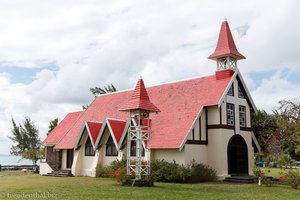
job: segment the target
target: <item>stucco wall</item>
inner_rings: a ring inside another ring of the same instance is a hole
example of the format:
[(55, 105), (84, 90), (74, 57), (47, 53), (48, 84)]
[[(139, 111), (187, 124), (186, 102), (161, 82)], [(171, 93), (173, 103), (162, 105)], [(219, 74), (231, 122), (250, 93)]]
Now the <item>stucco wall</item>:
[(186, 144), (184, 150), (185, 165), (191, 163), (192, 160), (195, 160), (196, 164), (197, 163), (209, 164), (207, 162), (207, 146), (205, 145), (200, 145)]
[(181, 164), (185, 164), (185, 157), (184, 150), (180, 152), (179, 149), (152, 149), (151, 152), (152, 154), (151, 159), (159, 159), (159, 160), (163, 159), (169, 162), (173, 162), (174, 160), (178, 163)]
[(68, 169), (66, 168), (67, 158), (67, 150), (62, 150), (62, 161), (61, 165), (62, 163), (61, 168), (64, 169)]

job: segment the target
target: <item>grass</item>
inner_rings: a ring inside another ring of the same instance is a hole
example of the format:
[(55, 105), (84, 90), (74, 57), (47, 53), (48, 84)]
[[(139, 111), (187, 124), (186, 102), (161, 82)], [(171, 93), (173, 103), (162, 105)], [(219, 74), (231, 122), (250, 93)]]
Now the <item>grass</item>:
[(300, 172), (300, 169), (291, 169), (279, 168), (275, 168), (261, 167), (260, 169), (264, 172), (265, 176), (271, 176), (275, 178), (279, 178), (281, 176), (289, 170), (296, 170)]
[(0, 199), (7, 199), (7, 194), (31, 194), (48, 192), (55, 195), (55, 199), (74, 200), (87, 199), (91, 200), (96, 199), (166, 199), (189, 199), (224, 200), (228, 199), (232, 200), (236, 199), (251, 200), (263, 200), (267, 199), (278, 200), (286, 199), (293, 200), (299, 199), (300, 189), (295, 190), (286, 185), (277, 185), (272, 187), (260, 186), (256, 184), (228, 184), (220, 182), (212, 183), (190, 184), (156, 183), (154, 187), (141, 187), (119, 186), (114, 179), (83, 177), (46, 177), (35, 174), (20, 172), (0, 172)]

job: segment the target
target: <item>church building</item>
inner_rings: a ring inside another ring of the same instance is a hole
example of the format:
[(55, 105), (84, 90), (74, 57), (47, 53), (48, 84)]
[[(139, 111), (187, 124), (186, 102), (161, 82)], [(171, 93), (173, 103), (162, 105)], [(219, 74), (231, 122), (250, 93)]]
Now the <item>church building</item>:
[[(75, 176), (96, 176), (97, 165), (109, 165), (112, 161), (136, 156), (136, 148), (143, 148), (141, 155), (145, 161), (161, 159), (171, 162), (175, 161), (180, 164), (188, 164), (193, 161), (206, 164), (216, 170), (219, 180), (232, 175), (252, 175), (254, 163), (254, 149), (261, 150), (251, 128), (251, 114), (257, 111), (249, 91), (237, 66), (237, 61), (245, 58), (237, 49), (227, 21), (223, 21), (221, 27), (216, 49), (208, 58), (216, 62), (217, 69), (214, 74), (162, 84), (150, 87), (145, 87), (143, 79), (139, 79), (134, 90), (126, 90), (97, 96), (88, 108), (83, 111), (69, 113), (49, 135), (43, 142), (46, 148), (46, 162), (40, 163), (40, 173), (45, 174), (55, 170), (68, 170)], [(150, 128), (144, 131), (149, 139), (139, 146), (137, 142), (128, 140), (129, 127), (138, 123), (143, 124), (147, 123)], [(142, 113), (143, 119), (137, 120), (128, 113), (124, 111), (133, 109), (145, 110), (150, 112)]]

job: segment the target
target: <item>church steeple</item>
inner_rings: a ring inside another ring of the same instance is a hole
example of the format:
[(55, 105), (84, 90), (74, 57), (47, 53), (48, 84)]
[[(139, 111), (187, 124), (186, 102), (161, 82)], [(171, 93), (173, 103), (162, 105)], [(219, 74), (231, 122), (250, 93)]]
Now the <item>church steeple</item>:
[(217, 44), (215, 51), (207, 58), (217, 61), (217, 71), (226, 70), (230, 69), (231, 70), (235, 70), (237, 66), (237, 60), (244, 59), (246, 58), (240, 53), (238, 51), (234, 42), (227, 20), (225, 20), (224, 22), (223, 20), (221, 27)]

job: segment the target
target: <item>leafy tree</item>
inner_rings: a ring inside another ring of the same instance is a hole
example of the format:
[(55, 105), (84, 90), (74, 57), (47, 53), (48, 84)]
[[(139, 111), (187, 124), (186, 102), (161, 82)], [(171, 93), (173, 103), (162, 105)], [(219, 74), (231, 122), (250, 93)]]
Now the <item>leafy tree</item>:
[[(96, 97), (96, 96), (109, 93), (116, 92), (117, 90), (113, 84), (108, 84), (107, 86), (103, 86), (105, 87), (103, 88), (98, 87), (90, 88), (91, 93)], [(87, 103), (86, 105), (82, 105), (83, 110), (86, 110), (87, 109), (89, 105)]]
[(12, 117), (12, 136), (8, 137), (15, 143), (11, 146), (10, 153), (13, 155), (20, 156), (23, 158), (27, 159), (32, 160), (33, 164), (37, 164), (35, 163), (43, 156), (41, 146), (41, 142), (38, 134), (38, 130), (35, 126), (34, 124), (29, 117), (25, 117), (25, 121), (24, 119), (22, 124), (17, 125), (14, 119)]
[(47, 136), (51, 133), (58, 124), (58, 118), (56, 118), (50, 122), (48, 132), (47, 131)]
[(300, 101), (296, 99), (292, 100), (285, 100), (279, 101), (279, 105), (278, 109), (274, 111), (274, 115), (276, 116), (278, 127), (279, 125), (279, 133), (281, 141), (281, 147), (284, 152), (285, 153), (293, 157), (294, 158), (300, 158), (300, 105)]
[(251, 121), (253, 131), (259, 143), (262, 148), (266, 145), (270, 137), (277, 133), (276, 132), (278, 127), (277, 126), (276, 117), (275, 119), (274, 115), (269, 114), (264, 110), (257, 110), (259, 111), (255, 114), (254, 112), (251, 117), (252, 123)]
[(95, 96), (104, 94), (109, 93), (116, 92), (117, 90), (113, 84), (108, 85), (110, 84), (106, 85), (108, 86), (104, 86), (104, 89), (98, 87), (90, 88), (91, 93)]

